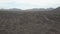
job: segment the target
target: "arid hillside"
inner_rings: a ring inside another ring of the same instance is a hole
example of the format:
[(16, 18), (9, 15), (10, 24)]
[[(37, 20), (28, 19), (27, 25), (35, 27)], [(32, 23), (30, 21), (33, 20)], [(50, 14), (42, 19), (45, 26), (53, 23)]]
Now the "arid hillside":
[(14, 11), (16, 12), (12, 11), (0, 11), (0, 34), (60, 34), (60, 10), (56, 9), (55, 10), (49, 11), (34, 11), (36, 12), (32, 11), (24, 12)]

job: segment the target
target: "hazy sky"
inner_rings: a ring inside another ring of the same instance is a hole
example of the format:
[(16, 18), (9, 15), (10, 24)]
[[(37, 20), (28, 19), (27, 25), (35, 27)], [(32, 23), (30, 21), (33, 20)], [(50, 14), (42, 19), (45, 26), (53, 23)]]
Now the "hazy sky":
[(60, 6), (60, 0), (0, 0), (0, 8), (16, 8), (25, 9), (38, 8), (51, 8), (51, 7), (55, 8)]

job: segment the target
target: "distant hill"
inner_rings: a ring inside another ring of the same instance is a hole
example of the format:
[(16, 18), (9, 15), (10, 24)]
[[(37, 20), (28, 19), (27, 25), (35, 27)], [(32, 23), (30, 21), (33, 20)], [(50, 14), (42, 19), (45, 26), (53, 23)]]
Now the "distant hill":
[(0, 9), (0, 11), (50, 11), (54, 9), (55, 8), (46, 8), (48, 9), (40, 8), (36, 8), (24, 10), (16, 8), (13, 8), (9, 9)]
[(55, 8), (49, 8), (45, 9), (43, 8), (34, 8), (32, 9), (28, 9), (25, 11), (50, 11), (54, 9)]
[(21, 11), (21, 9), (13, 8), (8, 10), (15, 11)]
[(60, 7), (57, 8), (52, 11), (60, 11)]
[(60, 13), (60, 7), (57, 8), (51, 11), (54, 13)]
[(13, 8), (11, 9), (0, 9), (0, 11), (23, 11), (21, 9)]

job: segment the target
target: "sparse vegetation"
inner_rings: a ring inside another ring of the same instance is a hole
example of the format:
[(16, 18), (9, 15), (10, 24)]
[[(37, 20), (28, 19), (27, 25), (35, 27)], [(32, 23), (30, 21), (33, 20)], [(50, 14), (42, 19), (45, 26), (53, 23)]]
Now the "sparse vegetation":
[(36, 12), (31, 11), (27, 12), (23, 12), (15, 11), (16, 12), (10, 11), (0, 11), (0, 34), (60, 34), (60, 14), (57, 10), (57, 12), (53, 11), (34, 11)]

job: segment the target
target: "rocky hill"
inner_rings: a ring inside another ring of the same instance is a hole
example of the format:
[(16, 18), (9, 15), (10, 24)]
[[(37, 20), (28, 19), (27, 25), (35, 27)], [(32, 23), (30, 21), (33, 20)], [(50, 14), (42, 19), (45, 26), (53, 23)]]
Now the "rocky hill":
[(59, 13), (53, 12), (55, 11), (59, 11), (60, 9), (56, 8), (58, 9), (55, 9), (54, 11), (42, 11), (36, 12), (38, 11), (34, 12), (21, 12), (23, 13), (17, 12), (15, 13), (11, 11), (12, 12), (5, 11), (1, 12), (0, 10), (0, 34), (60, 34), (60, 13), (58, 12)]

